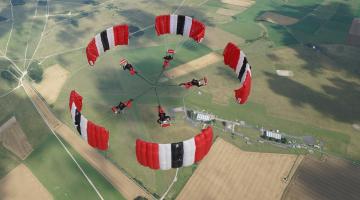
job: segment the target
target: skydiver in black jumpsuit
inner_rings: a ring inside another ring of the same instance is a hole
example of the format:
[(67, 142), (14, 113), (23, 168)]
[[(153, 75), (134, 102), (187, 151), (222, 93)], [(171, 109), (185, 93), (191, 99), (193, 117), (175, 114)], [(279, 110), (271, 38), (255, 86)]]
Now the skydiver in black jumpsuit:
[(133, 99), (129, 99), (128, 101), (124, 103), (125, 102), (120, 102), (118, 105), (113, 107), (112, 109), (115, 114), (116, 114), (121, 111), (127, 107), (130, 107), (131, 105), (131, 101), (132, 103)]
[(174, 57), (173, 56), (175, 52), (176, 51), (170, 50), (168, 50), (166, 56), (163, 57), (164, 61), (163, 64), (163, 68), (165, 68), (169, 66), (171, 59), (172, 61)]
[(191, 88), (193, 86), (201, 87), (207, 85), (207, 79), (205, 76), (204, 78), (199, 80), (195, 79), (192, 79), (191, 81), (183, 83), (180, 83), (179, 86), (183, 86), (187, 89)]
[(131, 75), (137, 74), (136, 73), (136, 72), (133, 67), (130, 63), (125, 64), (127, 65), (123, 65), (123, 70), (129, 70)]
[(169, 121), (171, 120), (170, 116), (167, 116), (162, 107), (160, 106), (158, 106), (158, 113), (159, 119), (157, 121), (162, 127), (166, 127), (170, 125)]

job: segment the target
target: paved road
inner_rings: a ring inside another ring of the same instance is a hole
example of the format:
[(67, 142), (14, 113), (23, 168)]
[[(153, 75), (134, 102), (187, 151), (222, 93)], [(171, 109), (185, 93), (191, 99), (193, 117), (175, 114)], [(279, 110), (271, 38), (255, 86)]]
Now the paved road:
[(126, 199), (133, 199), (139, 195), (144, 196), (150, 199), (149, 195), (131, 179), (129, 178), (123, 173), (112, 163), (101, 155), (95, 150), (86, 143), (70, 128), (61, 122), (52, 112), (44, 101), (40, 97), (28, 82), (22, 82), (26, 93), (32, 101), (38, 112), (42, 114), (50, 127), (52, 129), (77, 151), (86, 161), (109, 181)]

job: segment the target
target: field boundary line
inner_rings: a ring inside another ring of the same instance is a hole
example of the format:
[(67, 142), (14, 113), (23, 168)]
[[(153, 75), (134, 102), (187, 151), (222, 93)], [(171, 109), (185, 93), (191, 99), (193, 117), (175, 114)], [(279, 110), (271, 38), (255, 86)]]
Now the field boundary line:
[(68, 142), (71, 147), (76, 151), (96, 170), (118, 191), (127, 199), (133, 199), (139, 196), (143, 196), (149, 198), (153, 198), (152, 195), (136, 183), (133, 179), (129, 177), (123, 172), (113, 163), (105, 158), (81, 139), (74, 131), (65, 124), (60, 121), (52, 112), (49, 108), (46, 103), (36, 91), (32, 87), (29, 83), (25, 83), (24, 89), (29, 89), (33, 93), (32, 97), (30, 94), (29, 98), (32, 98), (39, 108), (38, 112), (43, 113), (44, 117), (48, 120), (50, 126), (52, 126), (55, 132), (57, 132), (64, 140)]
[(5, 55), (6, 57), (8, 46), (10, 42), (12, 35), (14, 23), (14, 19), (13, 8), (12, 0), (9, 0), (10, 4), (11, 12), (11, 19), (12, 17), (11, 21), (12, 25), (11, 23), (11, 28), (9, 36), (7, 42), (5, 49), (4, 57)]
[[(27, 89), (27, 87), (31, 87), (32, 86), (27, 86), (28, 83), (25, 83), (23, 87), (27, 95), (29, 96), (32, 103), (49, 129), (50, 129), (52, 133), (56, 138), (67, 153), (79, 169), (85, 177), (86, 179), (92, 187), (97, 194), (100, 199), (103, 200), (105, 200), (104, 199), (96, 187), (91, 180), (87, 175), (83, 169), (77, 161), (72, 154), (61, 140), (55, 132), (49, 123), (48, 120), (41, 111), (37, 104), (35, 103), (33, 98), (30, 97), (32, 96), (30, 93), (29, 95), (29, 90), (31, 90), (32, 89)], [(34, 95), (36, 94), (32, 94)]]

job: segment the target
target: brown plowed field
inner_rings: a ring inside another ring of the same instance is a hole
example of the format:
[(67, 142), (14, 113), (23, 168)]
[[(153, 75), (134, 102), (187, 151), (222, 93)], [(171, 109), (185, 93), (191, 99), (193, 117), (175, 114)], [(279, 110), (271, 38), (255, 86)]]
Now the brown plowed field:
[(331, 157), (327, 157), (325, 160), (321, 161), (311, 157), (306, 157), (300, 165), (282, 198), (284, 200), (311, 200), (315, 199), (320, 200), (353, 200), (360, 199), (360, 166), (355, 166), (350, 162), (344, 160)]
[(354, 20), (353, 18), (352, 24), (349, 30), (348, 40), (348, 44), (351, 45), (360, 46), (360, 18), (355, 18)]
[(283, 25), (285, 26), (294, 24), (298, 22), (298, 19), (286, 16), (272, 12), (265, 12), (265, 13), (258, 17), (257, 20), (262, 20), (270, 22), (276, 24)]
[(18, 157), (23, 160), (33, 151), (31, 144), (29, 143), (25, 134), (20, 126), (20, 124), (16, 121), (15, 117), (12, 117), (0, 127), (0, 144), (1, 144), (7, 149), (13, 153)]
[(280, 199), (289, 181), (284, 181), (285, 176), (289, 180), (300, 163), (303, 157), (294, 155), (263, 153), (247, 152), (243, 151), (231, 144), (221, 139), (217, 139), (208, 155), (199, 165), (195, 172), (177, 198), (179, 200), (185, 200), (194, 199), (201, 200), (210, 199), (214, 200), (217, 199), (221, 200), (236, 199), (257, 200), (262, 199), (271, 200)]

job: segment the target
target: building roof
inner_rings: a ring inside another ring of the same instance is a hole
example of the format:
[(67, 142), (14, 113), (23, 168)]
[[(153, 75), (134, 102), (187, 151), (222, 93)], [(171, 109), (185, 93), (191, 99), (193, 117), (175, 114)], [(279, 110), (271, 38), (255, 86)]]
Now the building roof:
[(304, 143), (308, 145), (315, 145), (316, 143), (316, 139), (312, 136), (304, 136), (303, 139)]

